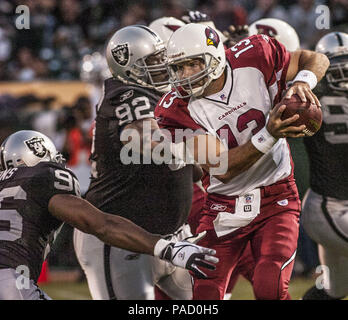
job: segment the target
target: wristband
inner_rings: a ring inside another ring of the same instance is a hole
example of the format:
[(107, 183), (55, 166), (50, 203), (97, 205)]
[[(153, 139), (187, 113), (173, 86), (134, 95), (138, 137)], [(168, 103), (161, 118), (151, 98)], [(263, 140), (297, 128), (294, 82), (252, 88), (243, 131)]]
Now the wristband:
[(162, 238), (155, 244), (154, 249), (154, 256), (156, 257), (160, 257), (160, 259), (163, 252), (163, 251), (171, 242)]
[(272, 136), (267, 130), (265, 125), (259, 132), (252, 136), (251, 141), (252, 143), (255, 147), (257, 149), (264, 154), (271, 150), (274, 145), (277, 141), (277, 139)]
[(307, 70), (301, 70), (296, 76), (293, 80), (292, 83), (299, 81), (305, 82), (310, 86), (311, 90), (314, 89), (317, 84), (317, 78), (315, 74), (311, 71)]

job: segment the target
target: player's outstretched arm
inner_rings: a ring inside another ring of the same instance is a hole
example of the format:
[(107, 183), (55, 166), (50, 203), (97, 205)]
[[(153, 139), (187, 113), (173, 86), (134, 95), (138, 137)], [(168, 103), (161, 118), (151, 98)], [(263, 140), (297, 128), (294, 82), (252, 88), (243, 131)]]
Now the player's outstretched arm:
[(65, 194), (56, 194), (50, 200), (48, 206), (49, 212), (58, 219), (65, 222), (86, 233), (93, 234), (102, 241), (110, 245), (135, 252), (143, 253), (156, 256), (162, 259), (167, 260), (173, 264), (193, 271), (199, 276), (204, 277), (205, 275), (198, 267), (213, 269), (215, 268), (214, 263), (218, 263), (218, 259), (214, 257), (215, 251), (184, 241), (175, 243), (166, 240), (157, 235), (152, 234), (125, 218), (115, 215), (108, 214), (101, 211), (87, 201), (76, 196)]
[(76, 196), (64, 194), (56, 194), (50, 199), (48, 207), (50, 213), (58, 219), (65, 222), (82, 231), (94, 235), (104, 242), (127, 250), (149, 254), (153, 254), (153, 247), (160, 238), (159, 236), (153, 235), (143, 229), (130, 221), (122, 217), (105, 213), (95, 207), (87, 201)]

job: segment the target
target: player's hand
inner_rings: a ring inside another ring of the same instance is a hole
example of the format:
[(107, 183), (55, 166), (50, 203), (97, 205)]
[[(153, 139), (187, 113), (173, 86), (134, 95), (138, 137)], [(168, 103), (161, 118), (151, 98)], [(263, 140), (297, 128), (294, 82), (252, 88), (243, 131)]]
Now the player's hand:
[(223, 31), (224, 36), (228, 39), (223, 43), (225, 44), (227, 48), (229, 48), (233, 46), (241, 40), (249, 36), (249, 32), (248, 25), (241, 25), (233, 26), (235, 25), (230, 25), (227, 30)]
[(181, 20), (188, 24), (189, 23), (198, 23), (207, 21), (211, 21), (211, 17), (206, 14), (199, 11), (188, 11), (185, 15), (181, 17)]
[[(172, 263), (173, 265), (187, 269), (193, 272), (197, 278), (207, 278), (207, 276), (200, 268), (205, 268), (211, 270), (215, 270), (215, 264), (219, 262), (218, 258), (213, 256), (217, 253), (215, 250), (206, 248), (195, 244), (185, 240), (178, 242), (172, 242), (168, 243), (159, 256), (161, 259), (166, 260)], [(186, 239), (194, 242), (198, 242), (205, 234), (205, 232)]]
[(309, 86), (308, 83), (300, 81), (295, 81), (287, 91), (284, 97), (285, 99), (289, 99), (292, 95), (296, 94), (300, 97), (302, 102), (307, 102), (307, 98), (312, 104), (316, 104), (317, 106), (321, 107), (320, 101), (312, 91)]
[(283, 138), (287, 137), (296, 138), (303, 137), (306, 135), (302, 132), (306, 127), (305, 125), (297, 126), (290, 125), (295, 122), (299, 117), (298, 113), (291, 117), (284, 120), (281, 119), (282, 114), (286, 108), (286, 105), (279, 104), (273, 108), (270, 112), (269, 117), (266, 127), (267, 131), (275, 138)]

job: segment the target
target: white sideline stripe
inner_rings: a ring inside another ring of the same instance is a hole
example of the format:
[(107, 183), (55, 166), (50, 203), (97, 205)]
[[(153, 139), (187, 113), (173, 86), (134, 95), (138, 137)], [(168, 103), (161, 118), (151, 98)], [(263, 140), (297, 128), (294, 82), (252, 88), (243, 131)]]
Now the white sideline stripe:
[(293, 261), (296, 255), (297, 250), (295, 250), (294, 254), (291, 256), (289, 260), (285, 262), (281, 268), (282, 271), (290, 262), (291, 264), (292, 259)]

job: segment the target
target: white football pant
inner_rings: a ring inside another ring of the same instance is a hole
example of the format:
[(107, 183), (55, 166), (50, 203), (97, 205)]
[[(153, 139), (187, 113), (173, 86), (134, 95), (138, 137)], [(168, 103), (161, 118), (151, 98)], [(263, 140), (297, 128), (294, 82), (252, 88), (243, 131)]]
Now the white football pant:
[(323, 271), (323, 279), (322, 283), (318, 282), (317, 286), (319, 289), (323, 288), (332, 298), (340, 298), (348, 295), (348, 200), (339, 200), (334, 198), (322, 196), (309, 189), (306, 194), (303, 200), (303, 207), (301, 215), (301, 222), (306, 232), (318, 245), (318, 250), (321, 266), (317, 272)]

